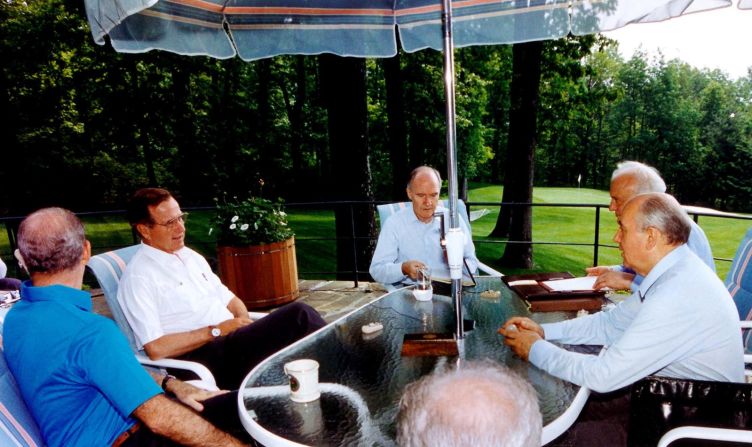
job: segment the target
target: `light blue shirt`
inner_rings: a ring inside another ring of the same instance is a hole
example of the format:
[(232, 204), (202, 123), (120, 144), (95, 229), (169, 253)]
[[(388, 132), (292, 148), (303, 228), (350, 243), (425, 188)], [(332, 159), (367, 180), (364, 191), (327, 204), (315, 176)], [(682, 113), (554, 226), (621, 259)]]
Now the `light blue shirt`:
[[(738, 315), (732, 299), (721, 281), (685, 244), (671, 252), (654, 266), (635, 293), (612, 310), (558, 323), (542, 325), (547, 339), (533, 343), (529, 356), (531, 363), (553, 375), (598, 392), (606, 392), (621, 388), (651, 374), (675, 378), (740, 382), (744, 382), (742, 342), (738, 322)], [(554, 340), (562, 343), (607, 345), (606, 351), (599, 356), (569, 352), (547, 341)]]
[[(401, 266), (403, 262), (411, 260), (418, 260), (429, 266), (435, 278), (449, 278), (449, 270), (440, 241), (440, 222), (437, 217), (429, 223), (420, 222), (414, 212), (411, 205), (391, 215), (383, 224), (369, 270), (370, 274), (376, 281), (386, 284), (391, 284), (409, 280), (407, 276), (402, 273)], [(466, 237), (464, 248), (464, 256), (471, 272), (476, 273), (478, 263), (475, 253), (471, 232), (468, 226), (463, 220), (459, 218), (461, 227)], [(447, 216), (445, 223), (449, 226), (448, 210), (444, 209)], [(463, 266), (463, 273), (467, 274)]]

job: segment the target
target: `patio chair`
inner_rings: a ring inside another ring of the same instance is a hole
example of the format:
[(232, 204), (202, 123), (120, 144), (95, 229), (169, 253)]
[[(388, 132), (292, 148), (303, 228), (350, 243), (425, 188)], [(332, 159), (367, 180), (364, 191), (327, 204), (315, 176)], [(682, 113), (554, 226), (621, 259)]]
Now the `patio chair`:
[[(0, 345), (0, 446), (20, 446), (24, 447), (45, 446), (44, 441), (38, 426), (25, 403), (14, 378), (5, 361), (2, 348)], [(2, 323), (0, 323), (0, 333), (2, 333)]]
[[(734, 301), (740, 316), (740, 324), (743, 331), (743, 338), (745, 357), (745, 365), (752, 364), (752, 348), (750, 345), (750, 339), (752, 336), (752, 322), (752, 268), (750, 268), (750, 261), (752, 257), (752, 226), (746, 233), (739, 246), (725, 281), (726, 286)], [(752, 371), (746, 368), (745, 372), (748, 378), (752, 377)]]
[[(382, 227), (388, 218), (397, 212), (407, 207), (412, 206), (412, 202), (397, 202), (394, 203), (378, 205), (377, 209), (379, 216), (380, 224)], [(468, 216), (466, 206), (462, 200), (458, 200), (458, 213), (461, 219), (467, 224), (468, 228), (471, 228), (470, 224), (471, 220)], [(491, 267), (479, 261), (478, 266), (479, 271), (489, 276), (500, 277), (504, 275)], [(486, 214), (482, 209), (474, 220), (481, 217)], [(443, 207), (448, 208), (448, 202), (446, 199), (441, 201)]]
[[(117, 299), (119, 281), (128, 263), (139, 248), (140, 244), (127, 247), (93, 256), (89, 261), (87, 267), (94, 275), (99, 283), (114, 320), (126, 337), (138, 360), (143, 365), (164, 369), (168, 368), (189, 371), (198, 376), (199, 381), (190, 381), (195, 385), (208, 389), (217, 389), (213, 374), (203, 365), (197, 362), (166, 358), (155, 360), (150, 359), (143, 351), (138, 349), (134, 334)], [(250, 319), (258, 319), (264, 317), (266, 313), (249, 312)]]

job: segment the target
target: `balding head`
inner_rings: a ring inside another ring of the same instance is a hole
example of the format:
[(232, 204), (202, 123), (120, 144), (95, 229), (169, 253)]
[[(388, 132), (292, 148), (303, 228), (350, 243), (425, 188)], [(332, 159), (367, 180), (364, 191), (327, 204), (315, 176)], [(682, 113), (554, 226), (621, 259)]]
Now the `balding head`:
[(536, 393), (529, 383), (505, 367), (488, 361), (463, 363), (459, 368), (436, 372), (408, 386), (400, 402), (398, 420), (397, 441), (402, 447), (448, 445), (460, 447), (465, 446), (540, 446), (541, 420)]
[(614, 238), (621, 249), (624, 265), (645, 277), (661, 259), (680, 245), (687, 242), (691, 227), (691, 222), (686, 213), (672, 196), (664, 193), (650, 193), (638, 195), (629, 200), (623, 207), (618, 220), (619, 228)]
[(639, 229), (644, 230), (650, 227), (657, 228), (665, 238), (667, 243), (673, 245), (679, 245), (687, 242), (691, 231), (691, 221), (686, 212), (672, 195), (661, 193), (648, 193), (636, 196), (627, 204), (631, 207), (636, 207), (635, 221)]
[(18, 230), (18, 249), (26, 269), (32, 275), (36, 273), (52, 274), (72, 269), (80, 265), (85, 249), (84, 227), (78, 218), (70, 211), (60, 208), (45, 208), (32, 213), (23, 220)]
[(422, 222), (427, 223), (431, 222), (439, 201), (441, 185), (441, 178), (437, 170), (431, 167), (425, 166), (421, 166), (412, 170), (408, 183), (406, 192), (413, 205), (413, 210), (417, 218)]
[(610, 190), (611, 200), (609, 209), (619, 215), (621, 209), (625, 203), (638, 194), (649, 193), (663, 193), (667, 190), (665, 183), (656, 169), (640, 162), (632, 161), (625, 161), (617, 164), (617, 168), (612, 174)]

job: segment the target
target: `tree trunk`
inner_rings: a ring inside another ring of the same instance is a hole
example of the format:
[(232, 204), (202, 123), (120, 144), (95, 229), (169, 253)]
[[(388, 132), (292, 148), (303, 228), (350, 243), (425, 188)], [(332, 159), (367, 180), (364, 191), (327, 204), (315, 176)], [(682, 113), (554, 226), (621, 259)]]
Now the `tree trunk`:
[[(332, 163), (333, 176), (336, 180), (336, 184), (332, 185), (332, 197), (336, 200), (357, 200), (368, 201), (373, 200), (368, 141), (366, 75), (365, 60), (357, 58), (345, 58), (326, 54), (319, 57), (322, 87), (328, 113), (328, 129)], [(353, 207), (338, 207), (335, 212), (335, 223), (337, 242), (337, 279), (355, 279), (352, 274), (353, 267), (357, 265), (358, 279), (368, 279), (368, 269), (374, 246), (373, 238), (375, 234), (374, 219), (374, 210), (372, 206), (355, 206)]]
[(389, 152), (392, 169), (392, 183), (391, 200), (400, 201), (405, 199), (405, 185), (409, 172), (409, 168), (405, 118), (403, 86), (403, 80), (401, 74), (400, 57), (399, 53), (391, 58), (383, 59), (385, 77), (386, 91), (386, 102), (389, 142)]
[[(542, 42), (529, 42), (513, 45), (513, 73), (510, 94), (511, 100), (507, 163), (505, 169), (504, 189), (502, 203), (515, 202), (519, 203), (532, 202), (533, 164), (537, 130), (537, 110), (541, 69), (542, 49)], [(492, 233), (493, 236), (508, 235), (509, 240), (522, 243), (507, 244), (503, 255), (500, 260), (501, 266), (517, 268), (531, 268), (533, 264), (532, 251), (532, 209), (529, 205), (521, 207), (502, 207), (496, 227)]]

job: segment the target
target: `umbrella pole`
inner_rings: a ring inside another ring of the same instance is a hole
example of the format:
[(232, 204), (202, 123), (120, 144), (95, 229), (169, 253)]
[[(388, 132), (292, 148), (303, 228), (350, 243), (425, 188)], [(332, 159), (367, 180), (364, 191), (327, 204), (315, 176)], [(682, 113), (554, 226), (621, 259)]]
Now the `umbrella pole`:
[[(448, 236), (460, 230), (457, 207), (458, 201), (456, 143), (455, 98), (455, 82), (454, 59), (453, 55), (454, 49), (452, 29), (452, 11), (451, 0), (442, 0), (442, 21), (443, 41), (445, 98), (446, 108), (446, 134), (448, 181), (450, 228)], [(461, 258), (460, 261), (459, 278), (455, 278), (456, 274), (451, 274), (451, 292), (455, 309), (456, 325), (455, 333), (458, 339), (464, 338), (465, 334), (462, 307), (462, 281)], [(463, 250), (464, 240), (463, 242), (458, 249)], [(452, 263), (450, 255), (450, 268)]]

